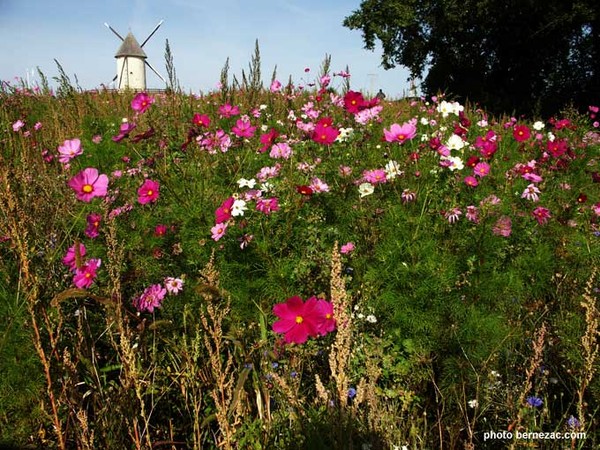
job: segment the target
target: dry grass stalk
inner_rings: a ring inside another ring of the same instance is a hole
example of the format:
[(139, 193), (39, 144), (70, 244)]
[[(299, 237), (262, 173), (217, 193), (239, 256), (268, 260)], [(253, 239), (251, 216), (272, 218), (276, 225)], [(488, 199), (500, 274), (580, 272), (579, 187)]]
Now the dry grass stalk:
[(336, 320), (337, 328), (336, 336), (331, 349), (329, 358), (329, 362), (332, 378), (335, 382), (339, 404), (342, 409), (348, 407), (348, 397), (349, 381), (347, 372), (351, 353), (352, 337), (352, 323), (351, 321), (349, 300), (342, 275), (342, 264), (337, 242), (336, 241), (332, 253), (331, 282), (331, 300), (333, 304), (334, 316)]
[(52, 354), (47, 354), (44, 348), (39, 324), (37, 319), (36, 306), (39, 300), (39, 286), (38, 281), (31, 269), (29, 252), (28, 229), (22, 225), (35, 221), (24, 212), (12, 190), (8, 178), (8, 171), (1, 171), (0, 176), (0, 211), (3, 217), (3, 225), (16, 251), (19, 264), (19, 286), (25, 293), (27, 308), (30, 316), (33, 333), (33, 343), (43, 368), (48, 398), (51, 406), (51, 415), (57, 440), (58, 449), (66, 449), (64, 434), (59, 415), (59, 400), (55, 397), (52, 378), (51, 363)]
[[(522, 407), (525, 402), (525, 398), (532, 388), (532, 381), (534, 375), (541, 365), (546, 334), (547, 330), (545, 321), (537, 332), (536, 337), (532, 344), (533, 354), (530, 360), (528, 368), (526, 370), (526, 376), (524, 384), (516, 405), (515, 405), (518, 410), (516, 419), (509, 425), (508, 430), (511, 431), (519, 428), (522, 420)], [(513, 441), (510, 448), (515, 448), (515, 442)]]
[(583, 352), (583, 358), (584, 364), (578, 391), (577, 413), (579, 417), (580, 425), (581, 429), (585, 429), (585, 409), (584, 394), (596, 371), (596, 361), (599, 351), (598, 334), (600, 333), (599, 326), (599, 313), (596, 304), (596, 300), (592, 293), (592, 288), (596, 273), (595, 267), (586, 285), (581, 304), (585, 311), (586, 330), (581, 339), (581, 344)]
[[(201, 323), (204, 330), (204, 343), (209, 355), (209, 369), (212, 376), (212, 387), (211, 396), (215, 404), (216, 411), (215, 415), (222, 435), (218, 438), (218, 446), (227, 449), (234, 448), (234, 438), (237, 427), (241, 424), (241, 411), (238, 405), (240, 397), (235, 382), (234, 372), (235, 368), (233, 356), (230, 351), (225, 348), (223, 336), (223, 321), (230, 311), (230, 303), (229, 298), (221, 298), (219, 287), (219, 275), (214, 264), (214, 251), (207, 265), (200, 273), (206, 284), (205, 289), (200, 289), (201, 294), (206, 300), (206, 311), (201, 311), (200, 316)], [(216, 304), (220, 301), (225, 301), (224, 305)]]

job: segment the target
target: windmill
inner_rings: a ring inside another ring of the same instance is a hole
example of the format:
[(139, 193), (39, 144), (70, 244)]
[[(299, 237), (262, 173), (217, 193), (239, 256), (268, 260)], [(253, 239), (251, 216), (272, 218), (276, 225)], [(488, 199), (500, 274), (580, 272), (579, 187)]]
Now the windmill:
[(117, 87), (120, 91), (129, 89), (136, 90), (146, 90), (146, 65), (166, 84), (166, 80), (146, 61), (147, 56), (143, 49), (144, 46), (155, 33), (164, 21), (162, 19), (141, 45), (140, 45), (131, 32), (124, 38), (114, 29), (107, 23), (103, 24), (108, 28), (123, 42), (115, 55), (117, 62), (117, 73), (112, 82), (117, 81)]

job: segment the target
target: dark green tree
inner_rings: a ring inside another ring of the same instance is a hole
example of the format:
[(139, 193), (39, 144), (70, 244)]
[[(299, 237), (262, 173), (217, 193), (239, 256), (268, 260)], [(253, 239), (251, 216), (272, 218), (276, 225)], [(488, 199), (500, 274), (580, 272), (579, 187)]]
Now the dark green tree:
[(363, 0), (359, 9), (344, 19), (343, 26), (362, 31), (365, 48), (373, 51), (378, 41), (382, 47), (382, 66), (387, 69), (402, 65), (409, 69), (412, 76), (423, 78), (422, 89), (425, 94), (445, 92), (465, 101), (476, 102), (493, 113), (541, 114), (545, 116), (553, 114), (570, 102), (583, 108), (600, 99), (600, 1), (592, 0)]

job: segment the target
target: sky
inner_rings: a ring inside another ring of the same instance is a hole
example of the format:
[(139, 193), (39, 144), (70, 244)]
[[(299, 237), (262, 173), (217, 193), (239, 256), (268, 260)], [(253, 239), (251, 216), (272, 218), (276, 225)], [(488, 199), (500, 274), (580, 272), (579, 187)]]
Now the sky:
[[(225, 60), (229, 58), (229, 79), (234, 75), (240, 80), (242, 68), (246, 73), (258, 38), (263, 80), (268, 87), (275, 65), (278, 79), (285, 85), (291, 75), (296, 86), (313, 82), (326, 55), (331, 55), (331, 72), (339, 72), (349, 66), (351, 89), (374, 95), (381, 88), (389, 98), (399, 98), (409, 94), (408, 72), (403, 66), (385, 71), (381, 66), (381, 50), (365, 51), (361, 31), (343, 28), (342, 20), (360, 7), (360, 0), (107, 0), (100, 1), (46, 0), (0, 0), (0, 80), (16, 83), (15, 76), (34, 84), (38, 80), (37, 67), (51, 80), (58, 75), (57, 59), (70, 79), (86, 90), (109, 85), (116, 74), (116, 54), (121, 42), (103, 23), (107, 23), (124, 37), (131, 31), (141, 44), (162, 19), (163, 24), (144, 46), (150, 64), (166, 79), (165, 44), (168, 39), (179, 84), (185, 92), (200, 94), (216, 89)], [(163, 88), (164, 84), (153, 72), (147, 71), (148, 88)], [(332, 87), (341, 87), (341, 79), (335, 76)], [(305, 73), (307, 66), (312, 71)]]

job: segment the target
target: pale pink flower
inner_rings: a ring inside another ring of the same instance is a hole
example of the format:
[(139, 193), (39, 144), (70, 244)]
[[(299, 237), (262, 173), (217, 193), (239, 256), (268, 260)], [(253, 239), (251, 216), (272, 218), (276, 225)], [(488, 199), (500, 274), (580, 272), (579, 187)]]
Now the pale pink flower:
[(166, 290), (169, 294), (176, 295), (183, 289), (184, 282), (181, 278), (167, 277), (164, 280), (164, 286)]
[(227, 221), (222, 223), (217, 224), (211, 228), (211, 233), (212, 233), (211, 237), (213, 240), (217, 241), (222, 238), (225, 234), (228, 226)]
[(520, 197), (535, 202), (539, 201), (539, 197), (538, 194), (540, 194), (540, 190), (533, 184), (529, 184)]
[(19, 119), (20, 120), (18, 120), (12, 124), (13, 131), (17, 132), (21, 130), (25, 125), (24, 121), (23, 121)]
[(80, 139), (75, 138), (70, 140), (65, 140), (62, 145), (58, 146), (59, 160), (62, 163), (69, 163), (71, 159), (82, 154), (83, 152)]
[(538, 224), (542, 225), (547, 223), (547, 221), (551, 218), (551, 214), (549, 210), (547, 208), (541, 207), (537, 207), (532, 213), (533, 217), (537, 220)]
[(409, 189), (404, 189), (401, 195), (401, 199), (403, 203), (407, 203), (415, 201), (416, 197), (416, 193), (412, 191)]
[(329, 186), (321, 180), (316, 177), (311, 180), (311, 184), (308, 186), (316, 193), (329, 192)]
[(509, 216), (501, 216), (497, 221), (494, 226), (492, 230), (493, 234), (498, 236), (509, 237), (511, 233), (512, 222)]
[(384, 129), (384, 134), (386, 142), (398, 142), (401, 144), (405, 142), (414, 138), (416, 134), (416, 126), (408, 121), (402, 125), (395, 123), (391, 125), (389, 130)]
[(480, 221), (479, 216), (479, 211), (477, 207), (473, 205), (469, 205), (471, 206), (467, 206), (467, 210), (465, 216), (469, 221), (477, 224)]
[(292, 150), (288, 143), (283, 142), (277, 143), (272, 146), (269, 154), (271, 158), (280, 159), (278, 158), (287, 159), (292, 155)]
[(454, 208), (449, 211), (444, 212), (444, 217), (447, 219), (450, 224), (453, 224), (457, 222), (462, 214), (462, 211), (458, 208)]

